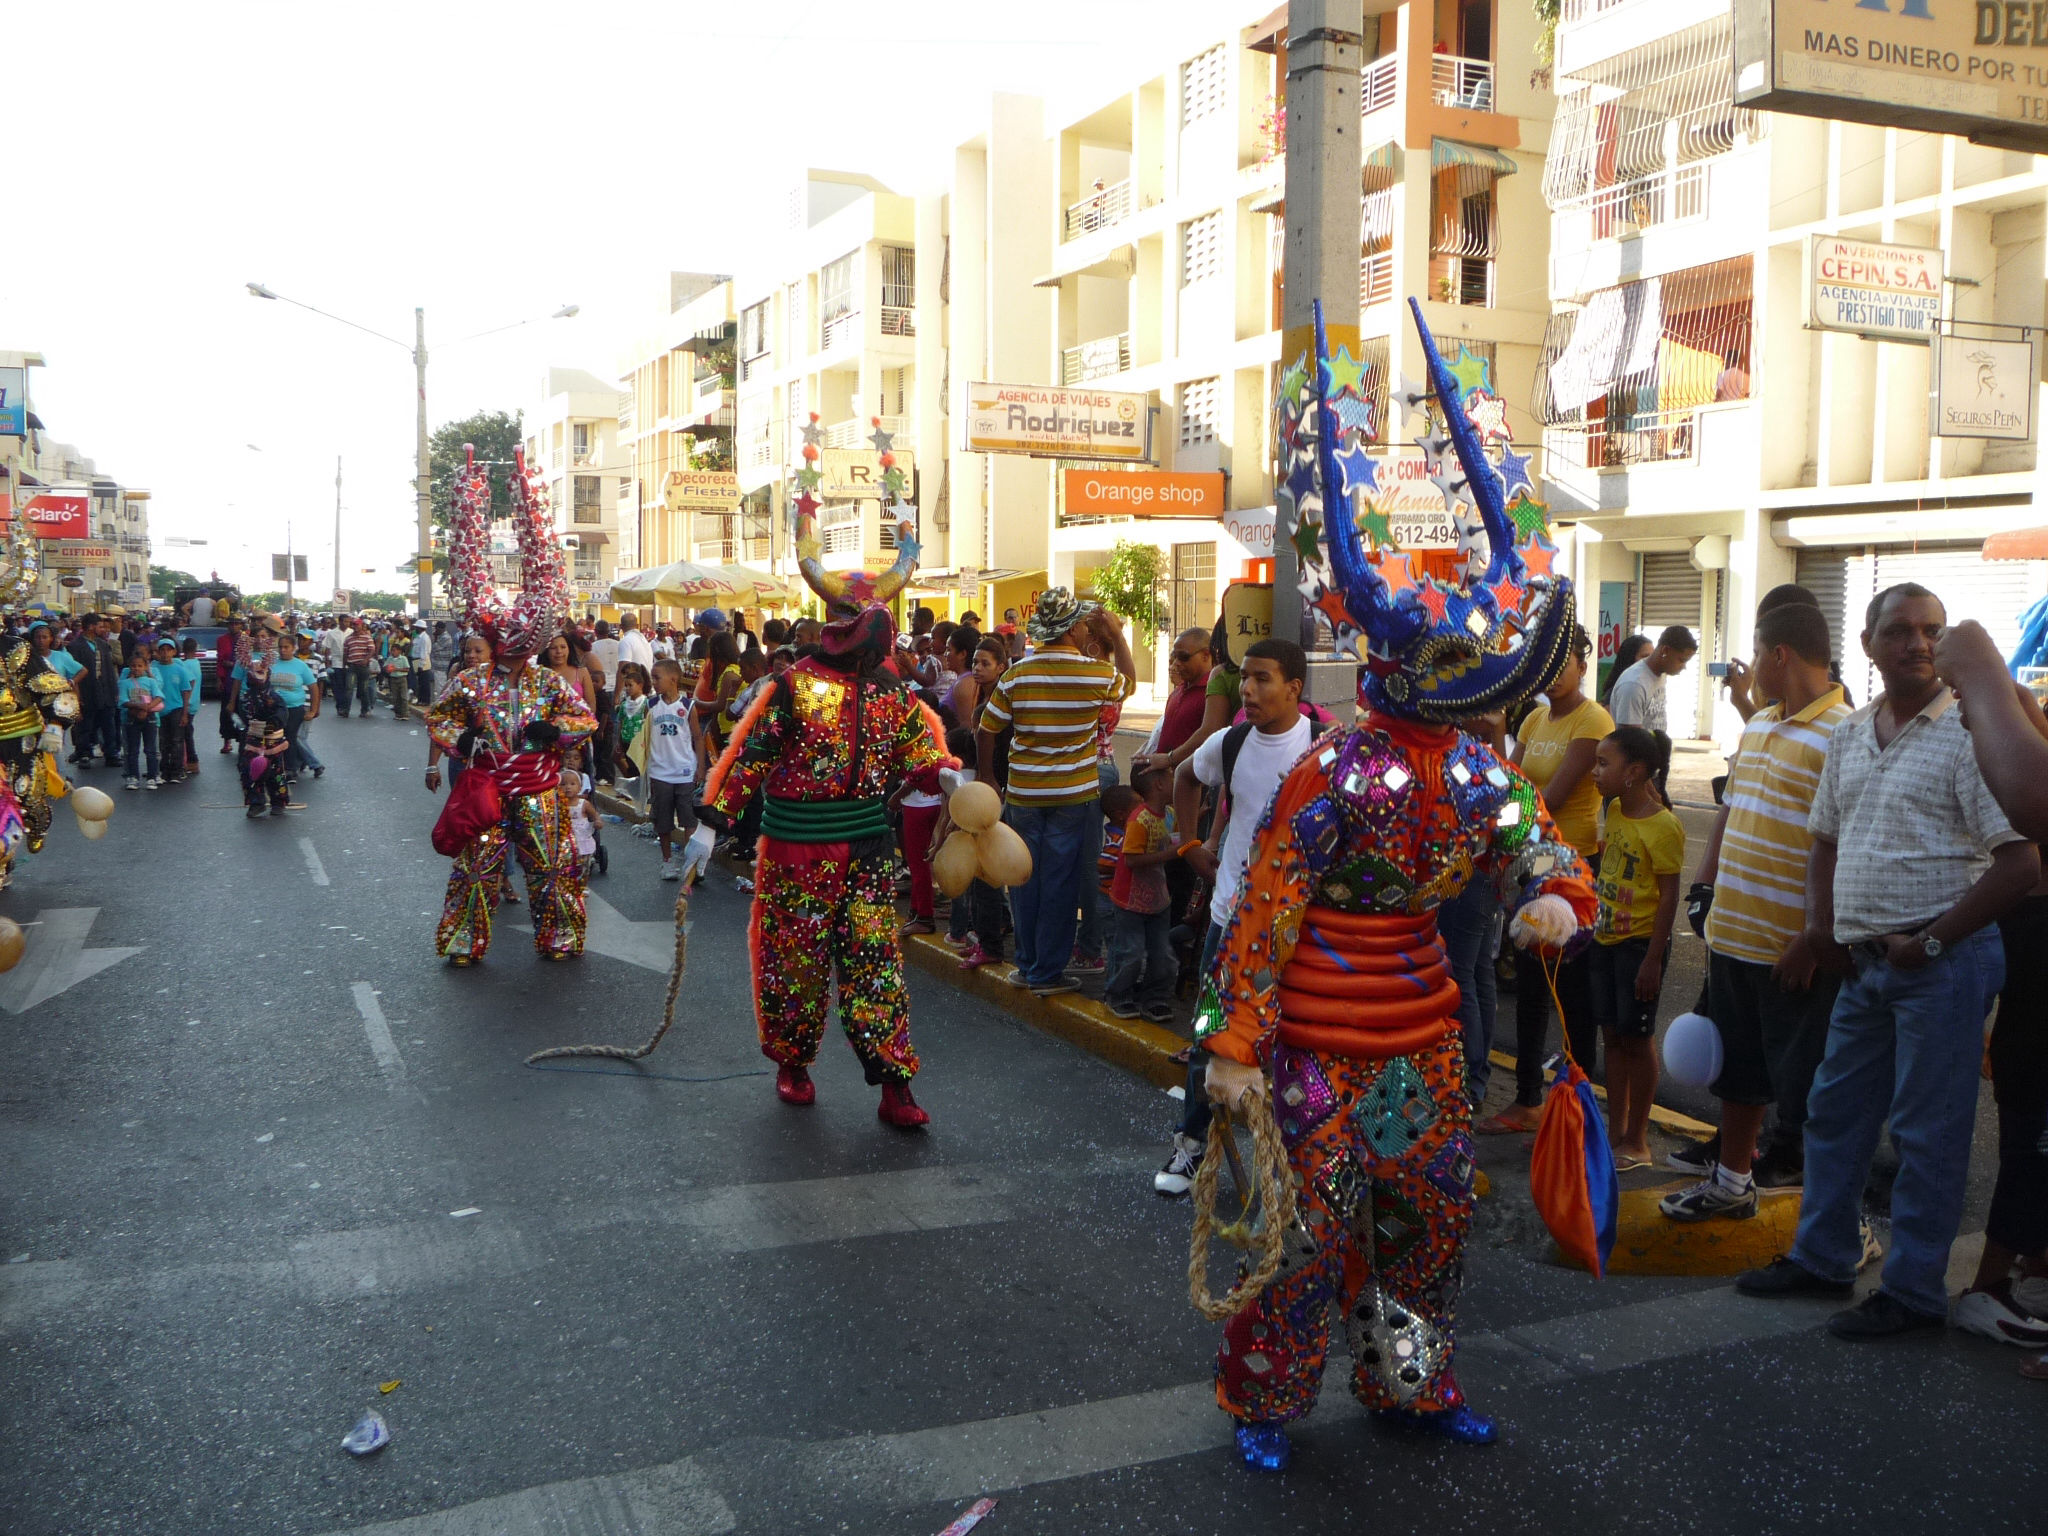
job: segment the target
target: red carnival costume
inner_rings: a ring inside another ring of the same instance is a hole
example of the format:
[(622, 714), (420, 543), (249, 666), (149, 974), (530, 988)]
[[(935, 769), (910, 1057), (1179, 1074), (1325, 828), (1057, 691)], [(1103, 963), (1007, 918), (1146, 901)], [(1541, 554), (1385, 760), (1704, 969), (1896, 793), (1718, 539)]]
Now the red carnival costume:
[[(1495, 420), (1482, 384), (1462, 393), (1422, 330), (1448, 435), (1421, 437), (1460, 528), (1467, 580), (1455, 586), (1411, 575), (1369, 500), (1376, 467), (1351, 441), (1359, 372), (1342, 351), (1334, 369), (1324, 347), (1286, 371), (1280, 416), (1294, 471), (1286, 485), (1301, 515), (1304, 595), (1331, 620), (1339, 651), (1362, 656), (1359, 724), (1318, 741), (1283, 781), (1260, 827), (1241, 894), (1195, 1017), (1198, 1038), (1211, 1055), (1212, 1097), (1266, 1090), (1245, 1068), (1266, 1072), (1297, 1189), (1279, 1276), (1227, 1323), (1217, 1367), (1217, 1400), (1239, 1423), (1239, 1447), (1250, 1464), (1276, 1471), (1288, 1458), (1282, 1425), (1310, 1411), (1321, 1385), (1333, 1304), (1342, 1308), (1353, 1362), (1353, 1391), (1366, 1406), (1463, 1441), (1492, 1440), (1492, 1424), (1466, 1407), (1453, 1373), (1455, 1314), (1475, 1182), (1458, 999), (1434, 913), (1477, 877), (1502, 886), (1518, 943), (1561, 944), (1596, 914), (1589, 870), (1559, 835), (1528, 779), (1452, 723), (1527, 697), (1554, 680), (1574, 624), (1569, 583), (1551, 576), (1540, 506), (1520, 496), (1509, 519), (1502, 477), (1486, 458), (1473, 420)], [(1380, 534), (1368, 556), (1358, 522)], [(1524, 458), (1502, 461), (1527, 486)], [(1326, 531), (1327, 557), (1308, 542)]]
[[(787, 1103), (810, 1104), (816, 1092), (808, 1074), (824, 1034), (830, 989), (836, 975), (841, 1023), (870, 1083), (882, 1089), (881, 1119), (911, 1129), (928, 1121), (908, 1090), (919, 1061), (911, 1042), (895, 900), (895, 846), (885, 812), (885, 800), (906, 778), (922, 789), (937, 790), (939, 768), (950, 765), (937, 719), (887, 666), (897, 631), (882, 602), (903, 586), (916, 560), (917, 544), (904, 533), (895, 567), (878, 578), (822, 572), (812, 528), (812, 470), (797, 503), (799, 568), (832, 610), (850, 615), (826, 626), (819, 654), (797, 662), (751, 705), (706, 783), (702, 805), (715, 817), (734, 823), (755, 793), (765, 796), (757, 855), (750, 939), (761, 1050), (779, 1065), (777, 1090)], [(693, 846), (701, 858), (712, 833), (701, 827)], [(816, 422), (806, 433), (806, 457), (811, 459)], [(896, 473), (885, 445), (884, 470)]]
[(437, 932), (437, 953), (462, 966), (486, 954), (509, 851), (516, 855), (526, 877), (536, 950), (545, 959), (562, 959), (582, 953), (587, 915), (573, 840), (572, 801), (560, 790), (564, 754), (596, 730), (597, 722), (578, 694), (551, 671), (529, 664), (566, 611), (561, 551), (554, 545), (544, 489), (527, 477), (522, 455), (513, 475), (513, 512), (524, 558), (525, 594), (509, 613), (495, 602), (488, 570), (488, 476), (471, 462), (457, 483), (451, 526), (451, 569), (468, 628), (491, 641), (495, 662), (458, 673), (426, 715), (431, 736), (444, 751), (469, 761), (461, 785), (473, 774), (487, 776), (496, 792), (498, 814), (463, 830), (468, 840), (456, 855)]

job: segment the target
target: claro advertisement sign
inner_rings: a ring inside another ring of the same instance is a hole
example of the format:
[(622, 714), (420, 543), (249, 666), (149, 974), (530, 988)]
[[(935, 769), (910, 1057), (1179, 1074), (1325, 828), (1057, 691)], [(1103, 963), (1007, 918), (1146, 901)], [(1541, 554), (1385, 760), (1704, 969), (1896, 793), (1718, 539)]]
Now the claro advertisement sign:
[(2048, 6), (2034, 0), (1734, 0), (1735, 99), (1739, 105), (1765, 110), (1960, 135), (1978, 142), (2037, 153), (2048, 151)]
[(1944, 274), (1943, 252), (1938, 249), (1888, 244), (1822, 235), (1809, 237), (1806, 268), (1807, 328), (1840, 331), (1877, 339), (1929, 343), (1941, 314)]
[(1149, 462), (1151, 412), (1145, 395), (1075, 388), (971, 382), (966, 385), (963, 447), (966, 451), (1128, 462)]

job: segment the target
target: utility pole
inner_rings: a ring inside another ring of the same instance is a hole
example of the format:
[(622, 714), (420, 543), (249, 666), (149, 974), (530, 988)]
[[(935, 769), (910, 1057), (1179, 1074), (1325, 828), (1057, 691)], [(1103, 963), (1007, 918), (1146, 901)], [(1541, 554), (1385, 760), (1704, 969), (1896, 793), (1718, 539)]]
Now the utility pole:
[(339, 591), (342, 577), (341, 552), (342, 492), (342, 457), (338, 455), (335, 485), (336, 493), (334, 535), (334, 571), (333, 586), (335, 591)]
[[(1286, 52), (1286, 139), (1282, 370), (1314, 349), (1312, 301), (1322, 299), (1331, 352), (1342, 344), (1355, 357), (1359, 347), (1361, 161), (1359, 96), (1364, 0), (1289, 0)], [(1313, 624), (1299, 592), (1299, 555), (1293, 540), (1300, 516), (1283, 484), (1277, 489), (1274, 543), (1274, 636), (1313, 641)]]
[(287, 546), (285, 561), (287, 593), (286, 613), (295, 613), (294, 581), (295, 559), (293, 550), (292, 525), (288, 518), (287, 525)]
[(427, 420), (426, 387), (427, 352), (425, 340), (423, 307), (415, 307), (416, 342), (413, 354), (417, 381), (416, 452), (417, 495), (417, 600), (420, 618), (427, 618), (432, 608), (430, 449)]

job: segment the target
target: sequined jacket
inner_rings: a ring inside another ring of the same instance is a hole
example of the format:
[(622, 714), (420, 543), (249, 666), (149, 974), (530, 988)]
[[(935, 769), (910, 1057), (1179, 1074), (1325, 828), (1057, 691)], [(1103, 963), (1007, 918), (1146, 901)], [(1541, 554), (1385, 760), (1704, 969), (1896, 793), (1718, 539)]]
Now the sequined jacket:
[(1196, 1029), (1207, 1049), (1249, 1065), (1262, 1058), (1279, 1024), (1279, 987), (1311, 905), (1346, 913), (1433, 914), (1477, 877), (1495, 879), (1509, 913), (1539, 895), (1556, 894), (1570, 902), (1584, 928), (1598, 914), (1591, 871), (1575, 850), (1561, 839), (1532, 782), (1486, 745), (1454, 730), (1372, 715), (1359, 726), (1321, 738), (1285, 777), (1256, 834), (1246, 876), (1197, 1012)]
[(756, 703), (742, 723), (743, 737), (707, 786), (712, 810), (736, 817), (758, 789), (774, 799), (813, 802), (884, 797), (909, 778), (915, 788), (936, 792), (938, 768), (953, 761), (945, 753), (936, 718), (901, 684), (854, 678), (808, 658), (794, 664)]
[(515, 685), (496, 666), (488, 665), (458, 671), (426, 714), (431, 737), (445, 752), (456, 753), (460, 737), (473, 726), (479, 734), (475, 745), (481, 750), (515, 753), (522, 750), (525, 727), (538, 720), (552, 723), (561, 731), (557, 751), (567, 751), (595, 732), (598, 723), (580, 696), (558, 676), (541, 665), (529, 663)]

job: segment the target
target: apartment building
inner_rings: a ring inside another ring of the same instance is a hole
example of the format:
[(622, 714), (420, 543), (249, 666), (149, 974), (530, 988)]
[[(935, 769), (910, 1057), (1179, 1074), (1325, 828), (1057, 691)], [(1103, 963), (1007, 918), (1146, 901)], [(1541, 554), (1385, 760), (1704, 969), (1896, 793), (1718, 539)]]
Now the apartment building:
[[(1867, 701), (1874, 687), (1857, 639), (1868, 598), (1895, 581), (1920, 580), (2011, 647), (2021, 610), (2048, 590), (2048, 562), (1984, 560), (1986, 537), (2038, 523), (2035, 445), (1930, 435), (1930, 346), (1808, 327), (1815, 237), (1921, 249), (1934, 270), (1926, 305), (1963, 327), (2041, 327), (2048, 161), (1943, 135), (1747, 111), (1732, 103), (1730, 0), (1564, 0), (1555, 46), (1557, 111), (1543, 187), (1552, 215), (1550, 282), (1555, 307), (1533, 396), (1543, 424), (1544, 473), (1553, 513), (1577, 524), (1568, 560), (1604, 652), (1620, 634), (1684, 622), (1703, 638), (1698, 664), (1667, 688), (1674, 734), (1732, 740), (1736, 723), (1706, 664), (1751, 653), (1755, 598), (1775, 584), (1796, 579), (1821, 596), (1854, 698)], [(1856, 26), (1883, 28), (1894, 18), (1861, 7)]]
[(622, 534), (616, 572), (626, 572), (699, 557), (699, 546), (713, 552), (710, 564), (748, 557), (763, 563), (771, 556), (765, 531), (748, 540), (740, 523), (737, 493), (703, 494), (732, 472), (737, 331), (732, 279), (721, 274), (664, 273), (658, 321), (620, 360), (621, 387), (617, 432), (628, 462), (628, 478), (620, 489), (617, 515)]
[(915, 201), (864, 175), (811, 169), (792, 188), (787, 238), (773, 267), (736, 280), (733, 301), (737, 324), (733, 459), (740, 499), (737, 515), (693, 521), (691, 542), (785, 576), (793, 570), (788, 512), (793, 476), (803, 465), (804, 429), (817, 420), (820, 474), (818, 528), (827, 569), (881, 571), (896, 559), (899, 516), (884, 507), (881, 454), (888, 450), (910, 481), (912, 506), (920, 494), (918, 413), (918, 264)]
[[(1152, 420), (1155, 465), (1174, 474), (1223, 477), (1212, 511), (1203, 517), (1108, 517), (1068, 505), (1068, 490), (1095, 482), (1061, 472), (1113, 467), (1056, 461), (1048, 466), (1050, 581), (1084, 588), (1119, 539), (1158, 545), (1170, 594), (1166, 633), (1215, 620), (1219, 590), (1236, 577), (1269, 575), (1273, 521), (1271, 406), (1279, 364), (1285, 218), (1285, 5), (1136, 82), (1129, 91), (1054, 128), (1049, 287), (1056, 297), (1051, 350), (1060, 384), (1139, 393)], [(1365, 18), (1359, 198), (1361, 336), (1373, 406), (1367, 434), (1386, 453), (1397, 536), (1405, 548), (1448, 553), (1455, 542), (1438, 492), (1385, 410), (1388, 378), (1423, 371), (1405, 300), (1417, 296), (1440, 343), (1481, 365), (1520, 439), (1534, 440), (1534, 421), (1525, 411), (1549, 315), (1544, 259), (1549, 230), (1539, 184), (1553, 101), (1532, 60), (1539, 27), (1529, 6), (1480, 0), (1411, 0)], [(1140, 668), (1163, 673), (1163, 647)]]
[(616, 386), (580, 369), (550, 366), (542, 376), (537, 399), (524, 410), (526, 464), (548, 487), (556, 532), (567, 548), (568, 575), (575, 605), (582, 612), (600, 608), (617, 572), (638, 568), (638, 520), (620, 518), (622, 498), (630, 505), (634, 479), (630, 455), (619, 441), (621, 411), (628, 396)]

